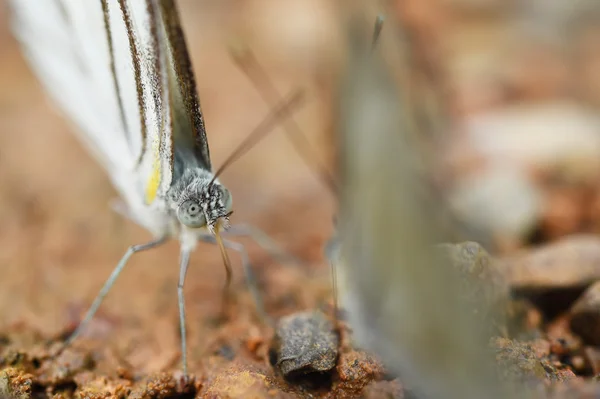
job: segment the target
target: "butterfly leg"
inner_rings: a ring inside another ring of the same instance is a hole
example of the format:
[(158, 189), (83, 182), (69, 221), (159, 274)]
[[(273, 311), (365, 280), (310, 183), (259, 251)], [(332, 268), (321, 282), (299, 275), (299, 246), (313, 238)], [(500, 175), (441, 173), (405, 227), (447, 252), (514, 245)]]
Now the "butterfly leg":
[(182, 247), (180, 253), (180, 274), (177, 288), (178, 294), (179, 317), (181, 340), (182, 364), (184, 377), (188, 375), (187, 360), (187, 351), (186, 328), (185, 303), (184, 292), (184, 284), (189, 264), (190, 254), (190, 249)]
[(156, 247), (167, 241), (167, 237), (163, 237), (144, 244), (130, 246), (116, 266), (86, 313), (84, 317), (75, 330), (67, 339), (60, 350), (61, 351), (72, 343), (87, 327), (101, 304), (127, 263), (129, 259), (133, 254)]
[(324, 253), (325, 257), (328, 261), (330, 266), (331, 279), (332, 283), (333, 315), (334, 320), (337, 326), (338, 325), (339, 309), (338, 284), (338, 272), (337, 268), (340, 263), (341, 257), (341, 244), (336, 232), (336, 234), (328, 240), (325, 246)]
[(238, 224), (232, 226), (222, 234), (232, 236), (244, 236), (249, 237), (255, 241), (259, 246), (267, 252), (275, 259), (283, 263), (287, 262), (297, 266), (302, 266), (303, 262), (296, 257), (288, 253), (284, 250), (264, 232), (256, 227), (245, 224)]
[(255, 304), (259, 317), (268, 324), (273, 324), (273, 323), (270, 317), (266, 312), (264, 308), (264, 303), (258, 287), (250, 261), (249, 256), (243, 244), (228, 240), (223, 240), (224, 244), (226, 247), (239, 253), (242, 260), (242, 265), (247, 283)]
[[(273, 323), (269, 315), (265, 312), (263, 301), (256, 282), (248, 253), (243, 244), (223, 239), (223, 245), (227, 248), (237, 252), (240, 255), (244, 272), (248, 287), (253, 298), (259, 317), (267, 324), (272, 325)], [(215, 238), (211, 235), (200, 236), (201, 241), (217, 244)]]

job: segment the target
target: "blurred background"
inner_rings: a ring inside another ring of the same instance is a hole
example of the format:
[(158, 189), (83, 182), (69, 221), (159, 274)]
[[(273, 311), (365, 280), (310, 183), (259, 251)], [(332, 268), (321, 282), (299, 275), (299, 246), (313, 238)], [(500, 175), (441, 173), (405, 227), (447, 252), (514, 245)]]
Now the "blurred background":
[[(391, 11), (404, 20), (413, 34), (423, 73), (429, 76), (441, 94), (449, 117), (438, 132), (444, 141), (443, 151), (435, 154), (445, 195), (457, 214), (478, 232), (470, 238), (484, 243), (494, 254), (505, 255), (576, 233), (600, 231), (600, 210), (600, 3), (594, 0), (408, 0), (387, 2)], [(107, 203), (116, 195), (103, 171), (78, 144), (69, 125), (48, 101), (24, 61), (9, 30), (7, 8), (0, 0), (0, 319), (0, 327), (22, 322), (52, 335), (78, 320), (128, 245), (148, 240), (148, 233), (110, 211)], [(340, 10), (344, 3), (322, 0), (228, 0), (212, 1), (180, 0), (179, 5), (196, 76), (214, 167), (218, 166), (270, 111), (252, 84), (232, 61), (227, 45), (240, 40), (249, 46), (283, 95), (299, 87), (307, 90), (308, 100), (294, 115), (319, 158), (333, 169), (332, 110), (333, 80), (341, 59)], [(331, 234), (336, 200), (305, 163), (279, 128), (233, 165), (221, 177), (235, 198), (233, 223), (247, 223), (261, 228), (286, 249), (307, 262), (317, 273), (322, 284), (303, 294), (298, 306), (307, 308), (327, 296), (327, 271), (322, 256), (323, 243)], [(97, 329), (111, 332), (116, 324), (124, 334), (150, 334), (152, 353), (177, 353), (176, 292), (178, 246), (174, 242), (164, 248), (136, 256), (101, 308)], [(199, 315), (217, 313), (224, 273), (217, 248), (202, 244), (193, 256), (186, 286), (192, 333), (204, 327), (193, 321)], [(275, 265), (265, 264), (264, 285), (283, 284), (296, 276)], [(268, 262), (266, 255), (245, 239), (258, 266)], [(139, 351), (137, 363), (148, 369), (159, 369), (168, 357), (150, 365)], [(241, 268), (235, 267), (236, 281), (242, 281)], [(149, 323), (162, 327), (149, 331), (142, 328)], [(277, 299), (284, 302), (286, 292), (275, 292)]]

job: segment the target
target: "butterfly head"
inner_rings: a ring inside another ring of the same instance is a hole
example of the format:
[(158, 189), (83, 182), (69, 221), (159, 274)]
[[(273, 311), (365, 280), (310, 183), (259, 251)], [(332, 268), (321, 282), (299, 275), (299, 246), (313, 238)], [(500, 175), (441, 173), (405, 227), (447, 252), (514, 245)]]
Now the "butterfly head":
[(206, 226), (213, 233), (218, 223), (226, 229), (229, 225), (229, 217), (232, 212), (232, 197), (228, 189), (218, 182), (200, 177), (197, 177), (189, 182), (177, 195), (176, 208), (176, 214), (180, 223), (189, 228), (201, 228)]

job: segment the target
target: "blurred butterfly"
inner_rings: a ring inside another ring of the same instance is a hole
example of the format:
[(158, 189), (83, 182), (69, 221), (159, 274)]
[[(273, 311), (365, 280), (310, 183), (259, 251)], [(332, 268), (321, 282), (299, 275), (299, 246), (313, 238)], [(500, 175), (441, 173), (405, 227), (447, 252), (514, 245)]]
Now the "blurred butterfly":
[[(130, 247), (112, 273), (78, 327), (66, 341), (66, 345), (73, 341), (87, 325), (133, 253), (160, 246), (170, 238), (178, 238), (181, 244), (178, 292), (183, 370), (187, 374), (185, 316), (183, 288), (190, 255), (198, 240), (218, 243), (227, 271), (226, 294), (231, 280), (230, 264), (225, 247), (241, 252), (246, 274), (250, 272), (245, 250), (241, 244), (221, 239), (220, 233), (229, 227), (229, 217), (232, 212), (232, 195), (217, 179), (221, 169), (213, 174), (205, 127), (188, 52), (177, 8), (172, 0), (12, 0), (13, 28), (33, 69), (47, 91), (79, 128), (79, 137), (107, 171), (113, 184), (121, 194), (123, 201), (120, 211), (152, 233), (155, 239), (145, 244)], [(271, 127), (281, 115), (303, 98), (297, 93), (277, 109), (248, 137), (256, 139)], [(263, 235), (258, 241), (265, 247), (271, 246)], [(241, 145), (236, 155), (248, 148)]]
[[(375, 46), (382, 28), (383, 18), (377, 18), (372, 42), (367, 41), (361, 18), (366, 10), (362, 9), (343, 26), (348, 40), (347, 63), (339, 81), (337, 132), (339, 177), (335, 179), (319, 164), (293, 119), (289, 118), (284, 125), (296, 148), (339, 200), (340, 216), (336, 231), (326, 246), (326, 256), (334, 267), (333, 276), (340, 275), (340, 301), (352, 329), (355, 344), (378, 353), (392, 373), (399, 373), (421, 398), (499, 398), (502, 392), (492, 375), (489, 359), (484, 352), (485, 341), (480, 334), (481, 326), (476, 324), (459, 297), (460, 287), (447, 264), (434, 257), (434, 245), (457, 233), (447, 231), (448, 224), (459, 229), (451, 215), (442, 215), (444, 206), (437, 193), (429, 185), (421, 144), (417, 141), (425, 130), (414, 120), (421, 104), (410, 103), (412, 93), (404, 92), (392, 68), (399, 60), (384, 56)], [(275, 104), (281, 99), (265, 72), (251, 55), (236, 53), (236, 58), (268, 103)], [(399, 43), (402, 29), (391, 21), (395, 38), (388, 38), (387, 50), (397, 56), (405, 43)], [(399, 57), (403, 66), (410, 64), (405, 53)]]
[[(389, 35), (382, 37), (375, 52), (364, 34), (364, 15), (368, 14), (364, 7), (350, 17), (345, 27), (348, 48), (346, 67), (339, 80), (337, 131), (339, 149), (340, 193), (339, 246), (336, 255), (346, 288), (344, 302), (357, 345), (379, 354), (391, 372), (401, 376), (403, 383), (415, 391), (415, 397), (431, 398), (466, 399), (515, 397), (506, 394), (497, 378), (490, 354), (487, 350), (488, 338), (484, 321), (476, 316), (471, 303), (463, 294), (466, 279), (435, 250), (435, 244), (447, 241), (459, 227), (445, 209), (446, 205), (432, 183), (422, 143), (426, 130), (417, 120), (422, 104), (416, 94), (411, 92), (413, 80), (410, 74), (402, 75), (402, 68), (410, 64), (411, 49), (406, 41), (410, 34), (398, 19), (389, 18)], [(469, 298), (484, 305), (480, 298)]]

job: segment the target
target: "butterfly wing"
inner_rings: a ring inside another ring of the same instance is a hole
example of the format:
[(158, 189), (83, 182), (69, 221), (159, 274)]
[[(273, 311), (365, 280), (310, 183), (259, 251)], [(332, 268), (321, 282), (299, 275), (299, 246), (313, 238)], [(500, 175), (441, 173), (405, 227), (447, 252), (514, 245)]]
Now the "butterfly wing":
[[(432, 244), (445, 241), (447, 236), (442, 222), (445, 204), (431, 191), (425, 167), (426, 160), (416, 139), (423, 139), (424, 130), (415, 122), (416, 109), (424, 104), (414, 101), (408, 85), (410, 75), (396, 76), (411, 56), (401, 39), (408, 36), (402, 25), (389, 21), (386, 35), (376, 50), (372, 51), (363, 29), (363, 11), (347, 22), (348, 61), (340, 83), (338, 124), (340, 185), (340, 264), (346, 290), (345, 305), (355, 338), (361, 347), (378, 352), (391, 371), (402, 375), (419, 397), (468, 398), (493, 398), (512, 397), (503, 393), (497, 383), (494, 369), (486, 347), (488, 339), (484, 324), (488, 322), (473, 311), (481, 305), (480, 314), (492, 314), (484, 300), (475, 294), (465, 299), (465, 290), (472, 293), (467, 275), (460, 274), (442, 258), (437, 256)], [(331, 252), (336, 255), (335, 245), (330, 245)], [(478, 287), (484, 283), (482, 279), (475, 283)]]
[(172, 0), (159, 0), (160, 6), (160, 13), (165, 31), (166, 48), (168, 52), (168, 67), (170, 87), (172, 87), (171, 98), (174, 126), (174, 141), (176, 150), (190, 150), (195, 163), (202, 168), (210, 171), (212, 167), (204, 121), (202, 114), (190, 58), (188, 53), (185, 39), (177, 8)]
[[(124, 108), (121, 113), (119, 95), (124, 96), (122, 103), (126, 104), (129, 93), (126, 87), (121, 87), (119, 94), (114, 84), (109, 46), (107, 39), (104, 14), (101, 2), (56, 1), (52, 0), (18, 0), (11, 3), (13, 14), (12, 24), (13, 30), (23, 46), (23, 50), (32, 68), (45, 88), (56, 102), (80, 128), (81, 137), (103, 164), (108, 167), (126, 167), (132, 165), (136, 153), (140, 152), (141, 140), (126, 132), (140, 131), (139, 121), (123, 120), (127, 114)], [(123, 67), (123, 73), (133, 76), (127, 69)], [(128, 123), (132, 125), (128, 130), (124, 125)], [(126, 81), (131, 76), (124, 76), (122, 81)], [(136, 89), (130, 89), (134, 94)]]
[(130, 207), (153, 203), (158, 198), (164, 198), (173, 180), (175, 146), (196, 165), (209, 170), (211, 166), (206, 135), (190, 61), (175, 4), (170, 0), (99, 0), (91, 1), (69, 0), (14, 0), (11, 4), (13, 15), (13, 29), (22, 44), (30, 65), (49, 94), (77, 126), (80, 138), (108, 171), (113, 182), (125, 197)]

